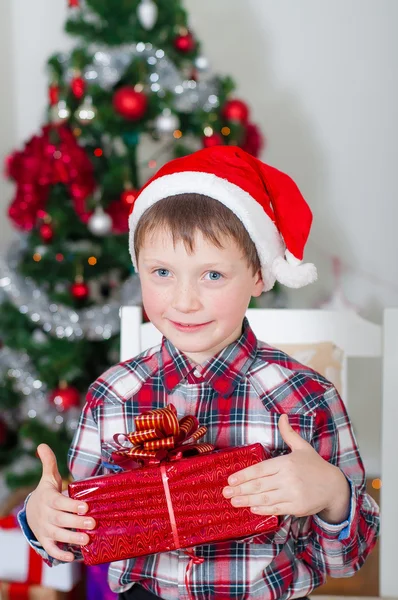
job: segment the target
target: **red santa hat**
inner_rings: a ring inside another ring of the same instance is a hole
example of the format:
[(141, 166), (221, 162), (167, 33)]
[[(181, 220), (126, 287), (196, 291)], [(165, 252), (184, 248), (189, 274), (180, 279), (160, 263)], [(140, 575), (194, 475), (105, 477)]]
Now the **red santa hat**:
[(148, 208), (167, 197), (187, 193), (203, 194), (221, 202), (227, 207), (240, 219), (256, 247), (261, 264), (264, 283), (264, 291), (270, 290), (276, 281), (293, 288), (300, 288), (315, 281), (317, 277), (316, 267), (312, 264), (302, 264), (304, 248), (308, 238), (312, 221), (312, 214), (310, 209), (293, 180), (289, 176), (262, 162), (236, 146), (216, 146), (198, 151), (185, 157), (173, 160), (161, 168), (156, 174), (142, 189), (136, 199), (129, 218), (130, 240), (130, 251), (134, 267), (137, 268), (134, 246), (134, 233), (139, 220)]

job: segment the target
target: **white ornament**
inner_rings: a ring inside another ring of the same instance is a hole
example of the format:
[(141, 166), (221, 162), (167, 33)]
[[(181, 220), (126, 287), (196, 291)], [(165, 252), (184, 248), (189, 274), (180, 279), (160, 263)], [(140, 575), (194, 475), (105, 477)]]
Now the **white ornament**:
[(90, 218), (87, 225), (89, 230), (92, 234), (100, 237), (106, 235), (111, 232), (112, 226), (112, 220), (110, 216), (106, 213), (105, 213), (101, 207), (98, 207)]
[(54, 289), (57, 294), (61, 294), (65, 293), (67, 289), (67, 285), (65, 283), (59, 282), (54, 286)]
[(203, 72), (208, 70), (209, 68), (209, 64), (208, 59), (204, 56), (199, 56), (195, 58), (194, 63), (195, 66), (198, 71)]
[(141, 0), (137, 10), (138, 19), (143, 28), (149, 31), (153, 28), (156, 23), (158, 15), (158, 9), (155, 3), (151, 0)]
[(172, 113), (170, 109), (164, 109), (161, 115), (157, 116), (155, 120), (155, 125), (156, 129), (159, 134), (171, 133), (178, 129), (180, 125), (179, 119), (176, 115)]
[(75, 117), (80, 123), (84, 125), (90, 123), (96, 116), (96, 110), (93, 105), (91, 96), (86, 96), (82, 104), (78, 108), (75, 113)]
[(50, 114), (51, 122), (55, 124), (60, 124), (68, 120), (71, 114), (69, 109), (65, 101), (61, 99), (56, 105), (52, 106), (50, 110)]
[(46, 343), (48, 338), (47, 337), (45, 333), (40, 329), (37, 329), (33, 331), (32, 337), (34, 342), (38, 345)]
[(35, 253), (40, 254), (38, 255), (43, 256), (47, 254), (48, 250), (48, 248), (44, 245), (40, 245), (35, 248)]

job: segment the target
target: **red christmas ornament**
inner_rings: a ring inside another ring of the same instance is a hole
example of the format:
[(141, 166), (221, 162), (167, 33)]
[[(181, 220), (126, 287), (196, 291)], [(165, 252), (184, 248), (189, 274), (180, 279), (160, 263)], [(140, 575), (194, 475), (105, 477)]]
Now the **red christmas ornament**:
[(51, 106), (58, 104), (59, 100), (59, 86), (54, 84), (53, 84), (49, 86), (48, 92), (49, 102)]
[(241, 148), (247, 152), (257, 158), (264, 146), (264, 139), (259, 127), (253, 124), (249, 123), (247, 126), (245, 136), (243, 141), (240, 145)]
[(132, 86), (124, 86), (116, 91), (113, 97), (113, 107), (116, 112), (127, 120), (139, 120), (144, 116), (147, 109), (148, 100), (146, 96), (143, 92), (135, 90)]
[(138, 190), (131, 189), (127, 189), (122, 193), (121, 198), (122, 203), (129, 207), (130, 209), (134, 204), (136, 199), (139, 192)]
[(73, 297), (77, 300), (86, 300), (89, 295), (89, 290), (90, 292), (88, 285), (84, 282), (82, 278), (77, 278), (75, 282), (71, 286), (70, 290)]
[(75, 387), (69, 386), (61, 383), (59, 388), (55, 389), (50, 395), (50, 400), (55, 406), (58, 410), (63, 411), (67, 411), (72, 408), (79, 407), (80, 403), (80, 392)]
[(126, 203), (122, 201), (115, 200), (107, 207), (106, 211), (112, 220), (112, 232), (115, 234), (126, 234), (129, 230), (129, 226), (128, 221), (130, 212), (133, 205)]
[(223, 118), (228, 121), (233, 121), (241, 123), (247, 123), (249, 116), (249, 109), (246, 103), (242, 101), (237, 99), (233, 99), (226, 102), (223, 108), (222, 113)]
[(84, 79), (80, 76), (77, 76), (72, 79), (71, 84), (71, 89), (73, 94), (77, 99), (81, 99), (84, 95), (85, 94), (86, 84)]
[(39, 233), (41, 238), (44, 243), (50, 243), (52, 240), (54, 235), (54, 231), (51, 225), (47, 223), (43, 223), (40, 227), (39, 229)]
[(174, 45), (177, 50), (185, 54), (192, 52), (195, 48), (196, 42), (194, 38), (190, 32), (186, 32), (188, 33), (181, 34), (176, 37), (174, 41)]
[(214, 133), (210, 136), (206, 136), (202, 139), (203, 145), (203, 146), (207, 148), (222, 145), (224, 145), (224, 140), (222, 136), (218, 133)]
[(80, 0), (68, 0), (69, 4), (69, 8), (79, 7), (80, 5)]
[(0, 419), (0, 447), (5, 445), (8, 435), (8, 430), (7, 426), (5, 422), (1, 417)]

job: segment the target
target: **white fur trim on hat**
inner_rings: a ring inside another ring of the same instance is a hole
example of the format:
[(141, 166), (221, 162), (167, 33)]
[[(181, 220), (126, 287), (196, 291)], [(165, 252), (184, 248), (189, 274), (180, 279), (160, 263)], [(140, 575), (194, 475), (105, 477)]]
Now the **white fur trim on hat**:
[(303, 264), (300, 260), (291, 255), (289, 257), (286, 250), (286, 259), (279, 255), (274, 261), (271, 269), (277, 281), (288, 287), (295, 288), (300, 288), (317, 281), (317, 270), (314, 264), (310, 263)]
[[(228, 208), (240, 219), (256, 247), (262, 268), (262, 273), (264, 284), (264, 291), (270, 290), (273, 286), (276, 279), (282, 283), (291, 287), (300, 287), (309, 283), (308, 278), (313, 279), (315, 266), (308, 270), (309, 265), (301, 265), (297, 267), (288, 264), (284, 259), (285, 245), (277, 227), (258, 202), (246, 191), (227, 180), (210, 173), (191, 171), (185, 171), (164, 176), (153, 180), (138, 196), (129, 219), (130, 234), (129, 239), (130, 252), (133, 264), (137, 271), (137, 264), (134, 249), (134, 235), (139, 220), (147, 209), (165, 197), (188, 193), (196, 193), (205, 195), (219, 201)], [(298, 277), (295, 283), (295, 273)]]

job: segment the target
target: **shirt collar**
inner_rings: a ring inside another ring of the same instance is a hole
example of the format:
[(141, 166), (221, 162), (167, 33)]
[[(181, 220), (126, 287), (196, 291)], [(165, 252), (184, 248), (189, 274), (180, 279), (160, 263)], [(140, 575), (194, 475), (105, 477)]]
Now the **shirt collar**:
[(217, 393), (224, 397), (231, 395), (241, 379), (245, 376), (253, 362), (257, 351), (257, 339), (246, 318), (243, 322), (243, 328), (241, 336), (215, 356), (209, 359), (201, 365), (197, 365), (181, 352), (166, 338), (162, 339), (161, 360), (161, 374), (164, 386), (169, 393), (194, 370), (200, 373), (201, 379), (207, 381)]

